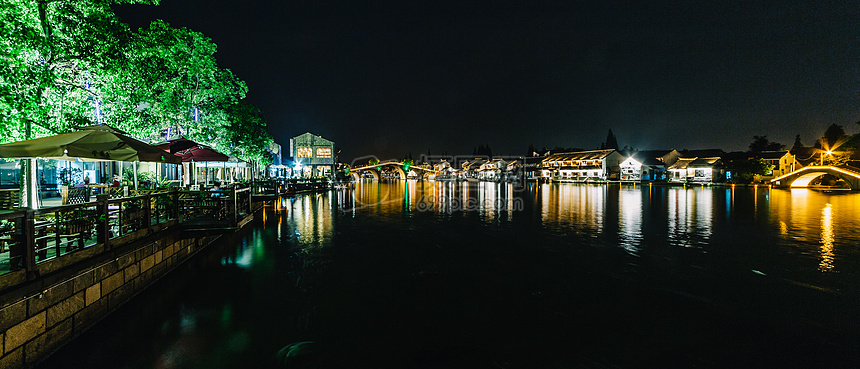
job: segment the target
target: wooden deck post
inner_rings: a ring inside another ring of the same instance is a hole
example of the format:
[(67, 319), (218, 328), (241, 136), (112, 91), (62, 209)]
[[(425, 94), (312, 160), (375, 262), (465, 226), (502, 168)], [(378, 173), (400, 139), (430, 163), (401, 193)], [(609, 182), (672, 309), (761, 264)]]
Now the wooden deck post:
[(145, 204), (143, 208), (144, 212), (144, 219), (146, 226), (147, 234), (152, 234), (152, 224), (151, 220), (152, 216), (152, 197), (151, 193), (146, 193), (144, 200)]
[(24, 238), (23, 240), (24, 252), (22, 256), (23, 258), (23, 266), (26, 271), (27, 279), (30, 280), (37, 278), (35, 266), (35, 218), (33, 209), (28, 209), (23, 220), (24, 233), (23, 234)]
[(110, 233), (109, 214), (109, 194), (100, 194), (96, 196), (98, 204), (97, 207), (99, 216), (96, 220), (97, 228), (96, 230), (97, 234), (97, 241), (103, 242), (105, 250), (110, 250), (111, 237)]

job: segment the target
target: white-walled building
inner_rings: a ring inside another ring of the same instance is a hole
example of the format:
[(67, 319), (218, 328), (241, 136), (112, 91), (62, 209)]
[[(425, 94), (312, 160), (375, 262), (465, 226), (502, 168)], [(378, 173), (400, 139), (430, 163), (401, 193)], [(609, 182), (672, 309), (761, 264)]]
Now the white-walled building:
[(625, 181), (656, 181), (665, 180), (665, 174), (668, 167), (676, 162), (681, 155), (679, 151), (674, 150), (656, 150), (638, 151), (632, 154), (623, 161), (620, 165), (620, 180)]
[(545, 178), (550, 178), (556, 180), (570, 180), (574, 181), (599, 180), (617, 180), (619, 176), (620, 165), (625, 159), (617, 150), (611, 149), (596, 150), (562, 153), (553, 154), (548, 156), (541, 161), (541, 176)]

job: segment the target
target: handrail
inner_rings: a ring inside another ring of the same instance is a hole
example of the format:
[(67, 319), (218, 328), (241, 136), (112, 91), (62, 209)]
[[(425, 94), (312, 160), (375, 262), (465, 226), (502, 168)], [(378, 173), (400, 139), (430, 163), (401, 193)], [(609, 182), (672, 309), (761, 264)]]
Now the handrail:
[(93, 201), (89, 202), (76, 204), (71, 204), (55, 206), (42, 208), (33, 210), (34, 215), (40, 215), (57, 212), (66, 211), (76, 210), (80, 208), (94, 206), (98, 205), (99, 201)]
[(6, 210), (0, 211), (0, 220), (6, 220), (11, 219), (20, 218), (26, 215), (26, 210), (22, 209), (17, 209), (19, 210)]

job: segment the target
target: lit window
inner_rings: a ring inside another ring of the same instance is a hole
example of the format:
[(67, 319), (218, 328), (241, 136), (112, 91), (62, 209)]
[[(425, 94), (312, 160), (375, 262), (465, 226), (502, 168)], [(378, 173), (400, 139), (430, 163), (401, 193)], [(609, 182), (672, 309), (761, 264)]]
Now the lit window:
[(312, 149), (310, 148), (298, 148), (297, 151), (297, 157), (302, 158), (310, 158), (312, 155)]
[(316, 151), (316, 157), (319, 158), (331, 158), (331, 149), (329, 148), (318, 148)]

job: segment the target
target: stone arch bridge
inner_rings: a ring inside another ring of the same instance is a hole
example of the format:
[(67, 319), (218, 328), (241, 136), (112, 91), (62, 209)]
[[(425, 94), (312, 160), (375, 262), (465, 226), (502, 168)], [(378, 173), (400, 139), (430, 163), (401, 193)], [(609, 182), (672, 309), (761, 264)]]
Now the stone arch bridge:
[(422, 180), (427, 179), (428, 176), (437, 174), (437, 171), (428, 166), (411, 166), (406, 169), (404, 163), (396, 160), (388, 160), (390, 161), (381, 162), (377, 164), (361, 166), (360, 167), (350, 168), (349, 172), (356, 181), (360, 181), (363, 173), (369, 173), (373, 176), (374, 180), (379, 180), (381, 177), (381, 173), (385, 168), (392, 169), (398, 174), (399, 179), (403, 180), (407, 179), (409, 173), (414, 173), (417, 179)]
[(860, 190), (860, 170), (850, 167), (816, 166), (808, 166), (770, 181), (776, 187), (791, 187), (795, 188), (802, 187), (809, 187), (809, 184), (815, 179), (826, 174), (831, 174), (843, 180), (849, 185), (852, 190)]

